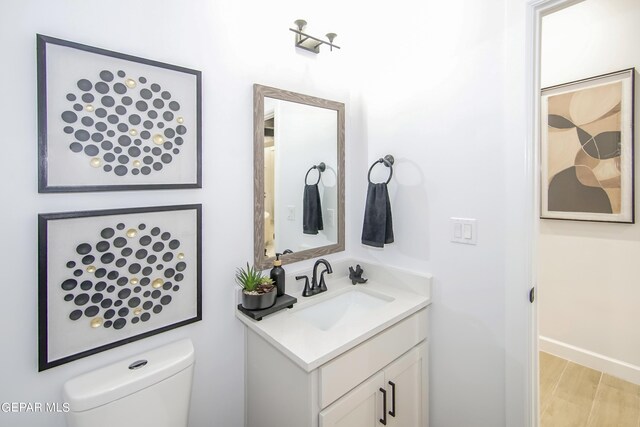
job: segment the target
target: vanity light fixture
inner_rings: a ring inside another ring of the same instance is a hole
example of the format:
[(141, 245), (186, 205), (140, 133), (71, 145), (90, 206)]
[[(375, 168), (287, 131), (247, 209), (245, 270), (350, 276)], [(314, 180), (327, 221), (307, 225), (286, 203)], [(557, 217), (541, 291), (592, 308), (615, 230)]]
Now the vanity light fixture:
[(328, 42), (304, 33), (303, 30), (307, 23), (305, 20), (299, 19), (294, 22), (298, 29), (290, 28), (290, 31), (296, 33), (295, 40), (295, 46), (302, 49), (318, 54), (321, 45), (325, 44), (329, 46), (331, 51), (335, 48), (340, 49), (338, 45), (333, 44), (333, 40), (337, 37), (337, 33), (327, 33), (326, 36), (329, 41)]

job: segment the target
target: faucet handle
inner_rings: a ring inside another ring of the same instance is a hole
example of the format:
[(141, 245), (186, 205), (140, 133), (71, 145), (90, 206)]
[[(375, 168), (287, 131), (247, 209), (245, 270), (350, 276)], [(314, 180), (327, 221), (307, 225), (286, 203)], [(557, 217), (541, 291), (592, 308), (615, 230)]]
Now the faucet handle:
[(296, 280), (305, 280), (305, 283), (302, 295), (304, 297), (312, 296), (313, 294), (309, 286), (309, 277), (305, 275), (301, 275), (299, 276), (295, 276)]

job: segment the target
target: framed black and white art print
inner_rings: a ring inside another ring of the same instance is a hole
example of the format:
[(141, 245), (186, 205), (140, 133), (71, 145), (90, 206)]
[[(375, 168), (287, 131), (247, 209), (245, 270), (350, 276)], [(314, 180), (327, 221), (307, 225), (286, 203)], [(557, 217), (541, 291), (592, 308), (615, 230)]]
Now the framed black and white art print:
[(43, 214), (39, 215), (39, 366), (40, 371), (171, 329), (201, 320), (201, 205), (169, 206)]
[(193, 188), (201, 188), (201, 72), (190, 69), (45, 36), (37, 35), (38, 86), (39, 180), (38, 188), (40, 193)]

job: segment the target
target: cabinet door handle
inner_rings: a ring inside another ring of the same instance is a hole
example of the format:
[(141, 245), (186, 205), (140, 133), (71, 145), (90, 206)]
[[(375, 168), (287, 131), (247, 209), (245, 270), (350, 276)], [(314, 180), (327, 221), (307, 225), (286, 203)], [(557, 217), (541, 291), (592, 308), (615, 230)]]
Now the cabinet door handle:
[(391, 394), (392, 403), (392, 409), (388, 412), (389, 414), (390, 415), (394, 417), (396, 416), (395, 407), (396, 409), (395, 400), (396, 392), (395, 388), (396, 384), (394, 382), (390, 381), (388, 383), (391, 387), (392, 396)]
[(383, 402), (383, 418), (379, 419), (379, 422), (384, 425), (388, 424), (387, 423), (387, 418), (386, 391), (384, 388), (379, 388), (380, 392), (382, 392)]

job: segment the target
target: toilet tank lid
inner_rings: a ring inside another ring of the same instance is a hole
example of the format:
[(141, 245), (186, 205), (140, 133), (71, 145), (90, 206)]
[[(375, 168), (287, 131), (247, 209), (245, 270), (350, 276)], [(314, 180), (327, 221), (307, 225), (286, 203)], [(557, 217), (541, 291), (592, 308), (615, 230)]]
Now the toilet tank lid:
[[(63, 389), (64, 400), (70, 404), (71, 411), (80, 412), (92, 409), (122, 398), (153, 385), (193, 365), (195, 358), (193, 345), (190, 339), (185, 339), (146, 352), (71, 379), (64, 384)], [(130, 365), (142, 360), (148, 362), (135, 369), (130, 369)]]

